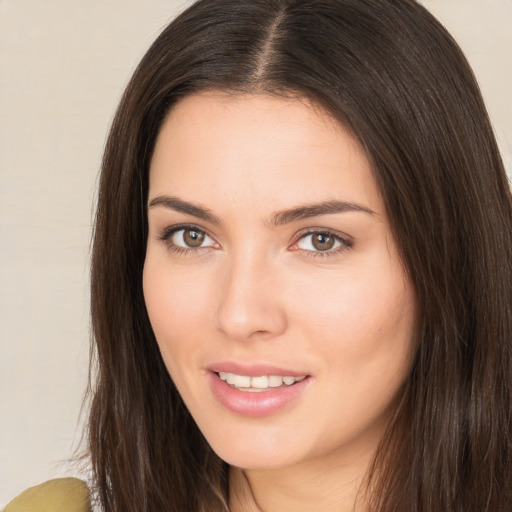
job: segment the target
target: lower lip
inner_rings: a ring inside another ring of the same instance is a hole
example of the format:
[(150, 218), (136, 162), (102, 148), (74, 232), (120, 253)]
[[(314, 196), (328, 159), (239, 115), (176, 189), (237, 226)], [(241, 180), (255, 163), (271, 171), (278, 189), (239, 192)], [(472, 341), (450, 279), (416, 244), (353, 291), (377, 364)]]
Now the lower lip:
[(284, 386), (277, 388), (271, 388), (267, 391), (255, 392), (240, 391), (228, 385), (225, 381), (221, 380), (217, 373), (210, 372), (209, 377), (210, 385), (214, 395), (223, 406), (230, 411), (237, 414), (250, 417), (260, 417), (273, 414), (281, 410), (301, 395), (309, 384), (311, 379), (310, 377), (306, 377), (305, 379), (290, 386)]

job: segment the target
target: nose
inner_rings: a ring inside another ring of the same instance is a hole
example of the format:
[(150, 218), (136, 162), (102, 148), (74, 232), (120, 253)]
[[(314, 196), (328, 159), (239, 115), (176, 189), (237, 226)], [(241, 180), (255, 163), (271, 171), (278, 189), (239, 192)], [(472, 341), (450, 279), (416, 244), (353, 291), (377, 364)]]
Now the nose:
[(226, 262), (224, 274), (219, 287), (216, 314), (217, 328), (231, 339), (241, 341), (260, 339), (270, 339), (283, 333), (287, 327), (287, 318), (280, 288), (281, 278), (276, 268), (262, 258), (247, 254), (241, 256), (234, 261)]

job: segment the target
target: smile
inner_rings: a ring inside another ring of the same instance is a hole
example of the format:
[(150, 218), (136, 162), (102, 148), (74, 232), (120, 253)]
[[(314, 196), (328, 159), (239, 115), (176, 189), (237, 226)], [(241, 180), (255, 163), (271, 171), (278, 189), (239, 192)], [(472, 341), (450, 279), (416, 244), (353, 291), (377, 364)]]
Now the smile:
[[(217, 368), (207, 372), (210, 389), (218, 402), (230, 412), (247, 417), (261, 417), (271, 415), (299, 404), (300, 398), (312, 384), (313, 380), (311, 375), (298, 374), (292, 375), (282, 369), (260, 366), (256, 366), (249, 368), (231, 368), (241, 373), (228, 372)], [(240, 366), (232, 364), (222, 364), (222, 366)]]
[(285, 386), (290, 386), (305, 379), (305, 375), (296, 377), (292, 376), (271, 375), (253, 376), (242, 375), (226, 372), (219, 372), (218, 374), (220, 378), (232, 387), (240, 391), (251, 392), (261, 392), (269, 389), (270, 388), (279, 388)]

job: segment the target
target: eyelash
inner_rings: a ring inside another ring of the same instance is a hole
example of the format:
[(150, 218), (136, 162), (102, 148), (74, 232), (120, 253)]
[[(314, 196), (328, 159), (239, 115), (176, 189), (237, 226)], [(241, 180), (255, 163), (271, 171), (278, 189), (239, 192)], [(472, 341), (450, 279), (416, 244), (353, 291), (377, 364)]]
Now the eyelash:
[[(351, 249), (353, 246), (353, 241), (347, 236), (335, 231), (323, 229), (312, 229), (310, 228), (305, 231), (301, 232), (296, 235), (295, 240), (292, 244), (292, 247), (296, 246), (300, 241), (305, 240), (308, 236), (321, 235), (333, 238), (335, 242), (339, 243), (339, 246), (335, 248), (323, 251), (317, 250), (318, 251), (302, 249), (302, 251), (307, 257), (316, 258), (332, 257)], [(298, 246), (295, 250), (301, 250)]]
[[(301, 240), (305, 240), (308, 236), (321, 235), (334, 238), (335, 242), (339, 243), (339, 246), (334, 249), (330, 249), (323, 251), (318, 251), (303, 249), (296, 247), (293, 251), (300, 250), (308, 257), (314, 258), (334, 256), (351, 249), (353, 246), (353, 241), (345, 235), (336, 232), (323, 229), (309, 229), (298, 234), (291, 245), (291, 247), (296, 246)], [(204, 235), (213, 240), (214, 240), (206, 231), (194, 225), (179, 225), (170, 227), (164, 230), (158, 239), (165, 243), (169, 249), (176, 254), (181, 255), (186, 255), (192, 253), (197, 253), (198, 250), (212, 246), (205, 247), (189, 248), (178, 246), (170, 240), (175, 234), (181, 231), (194, 231)]]
[(198, 250), (204, 247), (193, 248), (193, 247), (188, 248), (179, 246), (172, 242), (171, 239), (175, 234), (181, 231), (194, 231), (198, 233), (203, 234), (209, 238), (213, 238), (209, 236), (207, 232), (197, 226), (193, 225), (179, 225), (170, 227), (164, 230), (159, 239), (160, 240), (166, 243), (167, 247), (176, 254), (181, 255), (186, 255), (192, 253), (196, 253)]

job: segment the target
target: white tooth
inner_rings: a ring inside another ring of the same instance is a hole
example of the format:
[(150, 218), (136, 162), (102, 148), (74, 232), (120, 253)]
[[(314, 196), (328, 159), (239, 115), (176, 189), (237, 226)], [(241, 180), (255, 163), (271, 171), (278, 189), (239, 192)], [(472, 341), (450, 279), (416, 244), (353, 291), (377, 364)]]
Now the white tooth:
[(247, 388), (251, 386), (251, 378), (248, 376), (235, 375), (233, 385), (238, 388)]
[(269, 380), (268, 376), (259, 376), (257, 377), (252, 377), (251, 382), (251, 387), (261, 389), (268, 388), (269, 384)]
[(269, 387), (280, 387), (283, 383), (283, 378), (280, 376), (274, 375), (272, 375), (268, 377), (268, 383)]
[(273, 375), (267, 376), (266, 375), (254, 377), (239, 375), (227, 372), (219, 372), (219, 377), (230, 385), (240, 389), (257, 391), (266, 389), (270, 387), (275, 388), (280, 387), (283, 383), (289, 386), (297, 382), (304, 380), (307, 376), (301, 376), (297, 377)]

